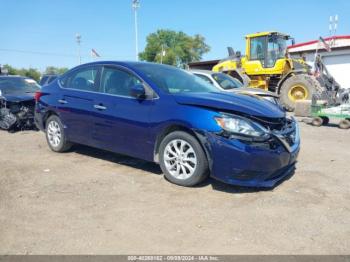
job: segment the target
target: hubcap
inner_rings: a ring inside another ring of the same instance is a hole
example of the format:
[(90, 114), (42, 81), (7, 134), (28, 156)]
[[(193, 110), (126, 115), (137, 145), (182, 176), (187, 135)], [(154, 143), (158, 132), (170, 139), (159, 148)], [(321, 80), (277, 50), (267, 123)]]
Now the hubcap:
[(308, 96), (308, 91), (304, 86), (300, 85), (295, 85), (289, 90), (288, 95), (290, 100), (294, 101), (301, 100), (305, 100)]
[(197, 159), (196, 154), (193, 148), (189, 143), (185, 141), (180, 139), (176, 139), (169, 142), (165, 148), (164, 153), (164, 161), (167, 171), (174, 177), (178, 179), (186, 179), (192, 176), (196, 170), (197, 164)]
[(60, 144), (61, 140), (61, 130), (59, 124), (55, 121), (50, 121), (47, 128), (47, 133), (49, 142), (53, 147), (57, 147)]

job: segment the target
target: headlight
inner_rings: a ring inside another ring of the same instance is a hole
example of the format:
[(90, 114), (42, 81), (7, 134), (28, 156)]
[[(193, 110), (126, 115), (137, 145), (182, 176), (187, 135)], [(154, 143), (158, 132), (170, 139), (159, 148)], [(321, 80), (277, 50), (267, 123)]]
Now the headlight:
[(267, 96), (263, 96), (264, 99), (271, 102), (275, 104), (277, 104), (277, 101), (275, 97)]
[(228, 115), (223, 115), (219, 117), (215, 117), (215, 119), (218, 125), (224, 130), (231, 133), (236, 134), (247, 136), (256, 137), (260, 137), (260, 138), (268, 136), (268, 131), (260, 125), (249, 120), (238, 116)]

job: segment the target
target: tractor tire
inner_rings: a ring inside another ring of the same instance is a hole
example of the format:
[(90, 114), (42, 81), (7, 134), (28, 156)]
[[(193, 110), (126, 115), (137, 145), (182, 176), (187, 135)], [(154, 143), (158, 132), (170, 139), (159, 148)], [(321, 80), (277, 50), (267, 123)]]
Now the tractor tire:
[(311, 100), (313, 95), (313, 94), (317, 94), (322, 93), (322, 88), (320, 84), (315, 77), (310, 75), (304, 74), (298, 74), (290, 77), (286, 80), (284, 82), (280, 88), (279, 92), (281, 105), (288, 111), (292, 112), (295, 108), (295, 104), (297, 100)]

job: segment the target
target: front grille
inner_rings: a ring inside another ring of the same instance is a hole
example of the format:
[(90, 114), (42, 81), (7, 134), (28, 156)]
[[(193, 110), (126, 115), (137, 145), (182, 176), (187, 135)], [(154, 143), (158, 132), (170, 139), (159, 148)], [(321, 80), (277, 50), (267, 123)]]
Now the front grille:
[(285, 117), (281, 118), (275, 118), (261, 117), (257, 117), (251, 116), (253, 117), (249, 117), (253, 120), (257, 122), (265, 128), (270, 131), (281, 131), (285, 128), (288, 123), (287, 119)]
[(278, 118), (256, 117), (251, 117), (253, 120), (257, 122), (277, 137), (284, 146), (286, 146), (290, 147), (294, 145), (296, 141), (296, 129), (294, 121), (290, 119), (283, 117), (285, 118)]

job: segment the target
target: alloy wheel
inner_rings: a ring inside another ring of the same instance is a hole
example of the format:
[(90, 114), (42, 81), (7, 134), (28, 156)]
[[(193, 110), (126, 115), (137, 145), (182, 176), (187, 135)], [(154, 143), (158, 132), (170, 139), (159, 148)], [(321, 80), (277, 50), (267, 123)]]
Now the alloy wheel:
[(196, 170), (197, 164), (197, 157), (195, 152), (193, 148), (189, 143), (184, 140), (180, 139), (176, 139), (169, 142), (165, 148), (164, 153), (164, 160), (165, 166), (168, 171), (171, 175), (177, 179), (183, 180), (188, 178), (192, 176)]
[(49, 125), (48, 123), (47, 132), (48, 140), (52, 147), (58, 147), (61, 141), (62, 136), (61, 129), (59, 125), (56, 121), (50, 121)]

